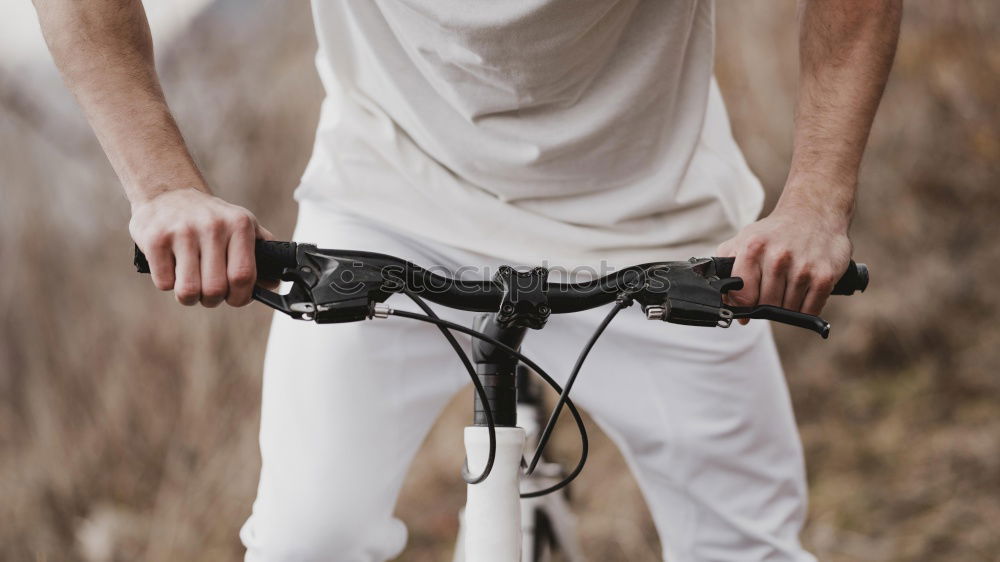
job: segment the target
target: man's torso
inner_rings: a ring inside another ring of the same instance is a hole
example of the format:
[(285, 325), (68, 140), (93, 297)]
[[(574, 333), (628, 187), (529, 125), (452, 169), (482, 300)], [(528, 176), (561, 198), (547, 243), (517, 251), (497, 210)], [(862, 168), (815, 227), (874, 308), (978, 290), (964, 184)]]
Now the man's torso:
[(533, 0), (525, 2), (493, 2), (482, 0), (314, 0), (314, 15), (320, 46), (317, 62), (327, 93), (313, 157), (298, 196), (318, 200), (468, 249), (517, 261), (557, 264), (635, 261), (641, 258), (663, 259), (712, 247), (758, 214), (762, 193), (732, 139), (722, 102), (712, 79), (713, 3), (695, 0)]

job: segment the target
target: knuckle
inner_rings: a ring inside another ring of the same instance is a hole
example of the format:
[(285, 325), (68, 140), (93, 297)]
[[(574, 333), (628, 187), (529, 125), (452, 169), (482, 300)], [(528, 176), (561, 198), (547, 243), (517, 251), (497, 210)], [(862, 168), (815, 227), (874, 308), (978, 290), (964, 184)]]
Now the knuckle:
[(759, 256), (765, 249), (767, 245), (766, 239), (762, 236), (755, 234), (747, 237), (744, 242), (744, 251), (753, 256)]
[(833, 286), (837, 284), (837, 275), (828, 269), (824, 269), (820, 270), (817, 270), (812, 277), (812, 283), (814, 287), (822, 291), (829, 291), (833, 289)]
[(834, 275), (828, 273), (824, 273), (816, 276), (811, 280), (815, 288), (823, 292), (828, 292), (832, 290), (836, 283), (836, 279)]
[(203, 287), (201, 291), (202, 298), (215, 299), (224, 298), (228, 291), (228, 287), (226, 284), (218, 282), (213, 282)]
[(239, 213), (229, 219), (229, 226), (235, 231), (250, 231), (254, 229), (254, 219), (249, 215), (245, 213)]
[(175, 293), (178, 299), (185, 301), (197, 300), (200, 295), (200, 287), (194, 284), (188, 283), (182, 283), (175, 286)]
[(148, 235), (146, 239), (147, 243), (150, 248), (159, 250), (168, 248), (171, 243), (171, 234), (168, 230), (158, 229)]
[(208, 308), (216, 308), (225, 300), (221, 297), (211, 297), (203, 295), (200, 301), (202, 305)]
[(224, 220), (219, 217), (212, 217), (202, 225), (201, 230), (204, 234), (204, 235), (213, 239), (217, 239), (223, 237), (227, 230), (227, 226)]
[(248, 285), (255, 281), (256, 275), (253, 267), (248, 266), (242, 266), (235, 269), (230, 276), (230, 280), (233, 284), (241, 286)]
[(809, 265), (796, 269), (792, 276), (792, 280), (795, 285), (808, 285), (812, 280), (814, 275), (813, 270)]
[(187, 222), (182, 222), (171, 227), (170, 231), (173, 237), (186, 240), (189, 239), (197, 238), (198, 232), (196, 227), (192, 224)]
[(767, 273), (771, 275), (778, 275), (782, 273), (787, 270), (787, 262), (777, 257), (768, 260), (764, 269)]
[(772, 264), (780, 269), (786, 269), (791, 263), (794, 255), (790, 249), (783, 247), (777, 247), (772, 250)]
[(156, 288), (161, 291), (168, 291), (173, 289), (174, 283), (172, 277), (166, 277), (164, 278), (154, 278), (153, 283)]

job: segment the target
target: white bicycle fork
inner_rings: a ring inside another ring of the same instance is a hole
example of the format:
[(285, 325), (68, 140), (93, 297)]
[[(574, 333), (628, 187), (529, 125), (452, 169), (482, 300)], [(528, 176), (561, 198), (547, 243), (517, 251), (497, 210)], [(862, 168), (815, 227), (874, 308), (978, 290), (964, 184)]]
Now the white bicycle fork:
[[(528, 480), (522, 480), (520, 463), (526, 431), (520, 428), (499, 427), (497, 431), (497, 454), (491, 474), (482, 484), (469, 485), (467, 504), (460, 517), (460, 531), (453, 562), (507, 562), (549, 560), (547, 556), (535, 559), (539, 517), (544, 515), (549, 525), (550, 540), (555, 540), (564, 558), (571, 562), (583, 562), (584, 556), (576, 537), (576, 523), (563, 491), (536, 498), (522, 499), (518, 496), (521, 488), (531, 491), (548, 487), (558, 482), (562, 477), (561, 471), (545, 474), (558, 466), (542, 462)], [(488, 457), (489, 445), (488, 431), (486, 427), (472, 426), (465, 429), (465, 440), (470, 472), (476, 474), (482, 470)]]
[[(488, 478), (480, 484), (469, 485), (463, 525), (465, 560), (471, 562), (517, 562), (521, 560), (521, 507), (519, 483), (521, 471), (520, 465), (525, 439), (525, 431), (518, 427), (496, 427), (496, 453), (493, 468)], [(478, 474), (485, 468), (489, 452), (489, 436), (487, 427), (471, 426), (465, 428), (464, 438), (470, 474)]]

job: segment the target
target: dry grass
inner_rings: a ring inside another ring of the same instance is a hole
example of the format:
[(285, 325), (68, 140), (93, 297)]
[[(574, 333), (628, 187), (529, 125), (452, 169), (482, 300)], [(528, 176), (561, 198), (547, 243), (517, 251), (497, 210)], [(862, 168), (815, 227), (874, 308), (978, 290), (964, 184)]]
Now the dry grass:
[[(212, 311), (181, 309), (129, 269), (128, 208), (99, 149), (65, 94), (27, 95), (26, 78), (0, 73), (0, 272), (0, 559), (14, 560), (236, 560), (241, 555), (236, 531), (250, 509), (258, 467), (256, 444), (260, 365), (268, 315), (262, 307)], [(858, 255), (871, 264), (876, 281), (864, 297), (835, 303), (829, 313), (838, 330), (826, 344), (783, 330), (779, 333), (810, 467), (813, 510), (803, 539), (825, 560), (1000, 560), (1000, 383), (990, 367), (1000, 362), (994, 275), (1000, 274), (999, 190), (1000, 6), (987, 0), (962, 3), (910, 1), (898, 61), (870, 144), (854, 236)], [(306, 160), (321, 93), (312, 71), (310, 25), (304, 4), (228, 2), (215, 7), (161, 60), (166, 88), (196, 154), (221, 195), (251, 208), (281, 237), (289, 236), (295, 209), (288, 197)], [(788, 162), (795, 65), (792, 3), (720, 3), (719, 73), (741, 143), (774, 199)], [(620, 458), (607, 441), (598, 438), (593, 459), (576, 489), (584, 542), (595, 560), (654, 560), (658, 549), (649, 518)], [(448, 409), (418, 458), (398, 509), (412, 529), (406, 560), (441, 560), (449, 553), (463, 491), (455, 472), (460, 460), (455, 433), (465, 420), (465, 396)], [(559, 444), (571, 455), (573, 441)]]

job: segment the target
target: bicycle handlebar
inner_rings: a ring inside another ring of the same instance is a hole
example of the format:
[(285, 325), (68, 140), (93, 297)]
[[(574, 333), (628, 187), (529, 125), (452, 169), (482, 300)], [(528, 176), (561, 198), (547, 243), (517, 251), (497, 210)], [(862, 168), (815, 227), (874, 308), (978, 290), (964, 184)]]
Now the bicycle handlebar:
[[(254, 299), (295, 318), (325, 323), (357, 321), (379, 314), (374, 304), (383, 302), (393, 293), (414, 292), (433, 302), (456, 309), (478, 312), (496, 312), (501, 322), (540, 329), (551, 313), (579, 312), (618, 300), (639, 302), (647, 317), (674, 323), (701, 326), (728, 326), (734, 318), (758, 318), (772, 320), (810, 329), (826, 337), (830, 326), (820, 318), (773, 306), (737, 307), (724, 304), (722, 297), (727, 291), (742, 289), (742, 280), (731, 276), (734, 258), (705, 258), (686, 261), (656, 262), (628, 267), (600, 278), (578, 283), (549, 283), (547, 270), (540, 268), (522, 272), (504, 265), (492, 280), (459, 280), (439, 275), (400, 258), (371, 252), (321, 249), (309, 244), (258, 240), (255, 251), (259, 278), (293, 281), (292, 290), (286, 296), (256, 287)], [(867, 266), (853, 262), (835, 286), (833, 294), (848, 295), (866, 289), (869, 278)], [(149, 266), (143, 253), (136, 246), (134, 262), (139, 273), (149, 273)]]

